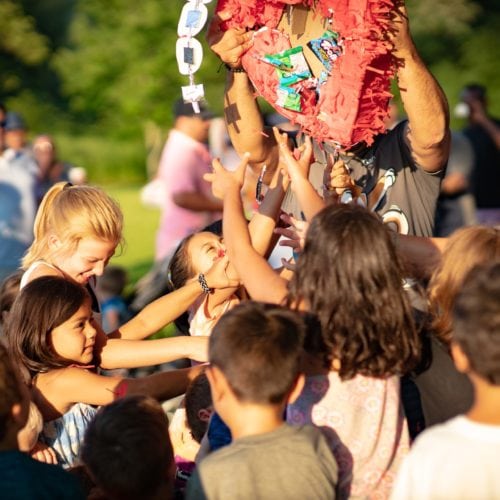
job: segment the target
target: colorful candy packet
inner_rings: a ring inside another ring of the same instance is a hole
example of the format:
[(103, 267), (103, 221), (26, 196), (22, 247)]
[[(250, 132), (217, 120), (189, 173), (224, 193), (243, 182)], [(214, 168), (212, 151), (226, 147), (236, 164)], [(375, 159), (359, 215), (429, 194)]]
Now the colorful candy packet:
[(342, 43), (339, 39), (339, 34), (328, 29), (321, 37), (309, 41), (307, 45), (321, 62), (329, 73), (331, 73), (335, 62), (343, 53), (343, 48)]

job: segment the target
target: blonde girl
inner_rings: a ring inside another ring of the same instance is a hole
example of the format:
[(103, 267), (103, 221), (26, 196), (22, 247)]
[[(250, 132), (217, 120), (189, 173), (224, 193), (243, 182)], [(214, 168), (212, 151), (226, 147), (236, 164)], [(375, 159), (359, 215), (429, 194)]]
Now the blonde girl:
[[(39, 207), (34, 226), (34, 241), (23, 260), (24, 274), (21, 283), (21, 287), (40, 276), (61, 276), (72, 280), (86, 287), (92, 299), (92, 309), (97, 318), (99, 306), (93, 290), (96, 276), (100, 276), (122, 240), (123, 217), (119, 205), (100, 188), (85, 185), (73, 186), (68, 183), (58, 183), (49, 190)], [(137, 342), (154, 333), (183, 313), (189, 305), (204, 292), (195, 278), (181, 289), (158, 299), (142, 310), (138, 315), (106, 337), (97, 323), (97, 344), (103, 368), (126, 368), (156, 364), (183, 357), (187, 357), (201, 361), (206, 360), (206, 340), (182, 337), (144, 342)], [(234, 285), (227, 277), (225, 271), (227, 260), (221, 258), (204, 277), (210, 289)]]

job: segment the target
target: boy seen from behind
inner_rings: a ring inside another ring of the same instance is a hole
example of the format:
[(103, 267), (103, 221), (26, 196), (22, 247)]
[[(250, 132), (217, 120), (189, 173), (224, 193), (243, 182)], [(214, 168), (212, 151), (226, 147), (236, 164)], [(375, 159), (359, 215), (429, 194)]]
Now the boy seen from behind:
[(474, 387), (474, 402), (468, 413), (456, 417), (443, 424), (432, 427), (418, 437), (399, 473), (392, 496), (393, 499), (441, 499), (500, 498), (500, 479), (499, 468), (500, 446), (500, 262), (475, 267), (469, 274), (455, 303), (453, 311), (453, 337), (452, 352), (457, 369), (468, 375)]
[(337, 465), (321, 432), (312, 426), (290, 426), (284, 422), (284, 413), (287, 402), (299, 395), (304, 382), (303, 375), (299, 373), (305, 327), (298, 314), (278, 306), (246, 301), (224, 315), (214, 328), (209, 343), (210, 366), (207, 372), (215, 409), (231, 430), (233, 440), (231, 444), (209, 455), (200, 462), (187, 487), (187, 499), (274, 499), (278, 498), (297, 499), (311, 498), (320, 499), (334, 499), (337, 480)]

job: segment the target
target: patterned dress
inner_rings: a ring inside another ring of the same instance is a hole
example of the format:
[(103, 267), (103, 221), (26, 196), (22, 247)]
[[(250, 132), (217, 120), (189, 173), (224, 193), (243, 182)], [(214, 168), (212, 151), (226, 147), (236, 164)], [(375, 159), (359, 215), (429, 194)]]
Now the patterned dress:
[(394, 479), (402, 459), (409, 451), (409, 434), (400, 399), (399, 378), (395, 376), (384, 379), (371, 378), (359, 375), (348, 381), (341, 381), (336, 371), (327, 375), (307, 376), (305, 388), (299, 397), (287, 410), (287, 422), (293, 425), (314, 424), (324, 432), (337, 461), (339, 468), (338, 498), (389, 498)]

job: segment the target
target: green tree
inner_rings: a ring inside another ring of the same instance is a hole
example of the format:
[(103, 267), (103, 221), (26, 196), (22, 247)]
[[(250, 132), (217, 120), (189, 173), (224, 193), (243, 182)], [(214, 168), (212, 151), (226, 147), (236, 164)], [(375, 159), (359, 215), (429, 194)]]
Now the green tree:
[(0, 19), (2, 19), (2, 33), (0, 39), (0, 85), (5, 95), (12, 95), (19, 91), (22, 86), (24, 73), (28, 67), (37, 65), (46, 60), (49, 52), (47, 38), (37, 32), (34, 18), (27, 15), (20, 4), (12, 0), (0, 0)]
[[(70, 31), (70, 46), (60, 50), (54, 59), (54, 64), (63, 79), (63, 89), (69, 96), (72, 111), (84, 116), (88, 121), (100, 122), (113, 131), (137, 133), (148, 119), (159, 124), (169, 124), (171, 117), (171, 103), (180, 93), (180, 86), (187, 84), (187, 79), (178, 73), (175, 55), (175, 46), (177, 39), (177, 24), (184, 1), (159, 2), (155, 0), (111, 0), (105, 3), (98, 0), (87, 0), (78, 4)], [(196, 82), (220, 86), (223, 76), (213, 71), (215, 57), (205, 48), (204, 65), (196, 75)], [(204, 35), (200, 34), (197, 38), (203, 41)]]

